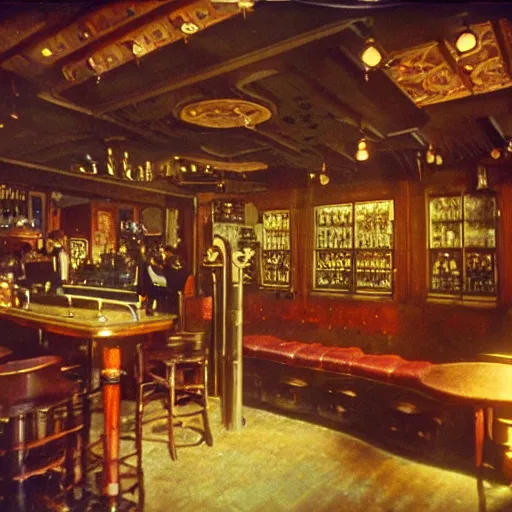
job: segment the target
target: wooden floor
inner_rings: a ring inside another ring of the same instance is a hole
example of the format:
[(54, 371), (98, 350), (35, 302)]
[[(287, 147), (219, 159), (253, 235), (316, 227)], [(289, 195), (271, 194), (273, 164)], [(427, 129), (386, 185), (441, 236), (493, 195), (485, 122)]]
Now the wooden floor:
[[(166, 444), (145, 440), (144, 445), (144, 462), (146, 497), (145, 512), (196, 511), (234, 512), (279, 511), (313, 512), (322, 511), (379, 512), (512, 511), (512, 488), (486, 479), (479, 494), (476, 479), (471, 473), (458, 472), (408, 459), (378, 448), (360, 439), (341, 432), (254, 408), (244, 407), (245, 428), (238, 432), (226, 432), (221, 425), (219, 402), (210, 398), (210, 411), (214, 442), (211, 448), (203, 445), (178, 450), (179, 461), (171, 462)], [(129, 432), (133, 427), (133, 403), (123, 402), (122, 431)], [(145, 426), (145, 437), (165, 437), (165, 422)]]

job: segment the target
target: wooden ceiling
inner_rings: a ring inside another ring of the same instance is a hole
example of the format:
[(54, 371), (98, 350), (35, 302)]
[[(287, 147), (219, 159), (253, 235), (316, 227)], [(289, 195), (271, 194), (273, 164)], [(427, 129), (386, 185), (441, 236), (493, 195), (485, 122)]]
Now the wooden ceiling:
[[(108, 147), (129, 152), (135, 165), (150, 159), (186, 190), (202, 190), (210, 186), (190, 185), (190, 180), (174, 177), (175, 163), (210, 167), (239, 185), (239, 191), (248, 190), (253, 182), (261, 186), (306, 186), (310, 173), (319, 171), (324, 162), (334, 183), (376, 178), (418, 179), (418, 162), (430, 144), (443, 156), (443, 169), (477, 164), (495, 147), (504, 148), (512, 137), (512, 5), (499, 2), (436, 4), (355, 0), (342, 0), (320, 6), (289, 1), (258, 2), (246, 12), (247, 4), (201, 0), (162, 0), (139, 2), (10, 3), (0, 6), (0, 124), (0, 156), (70, 171), (88, 155), (102, 168)], [(382, 67), (366, 73), (359, 56), (368, 36), (374, 36), (384, 55)], [(455, 39), (466, 22), (479, 37), (478, 49), (462, 56), (453, 48)], [(371, 157), (367, 162), (357, 162), (354, 157), (359, 138), (367, 138)]]

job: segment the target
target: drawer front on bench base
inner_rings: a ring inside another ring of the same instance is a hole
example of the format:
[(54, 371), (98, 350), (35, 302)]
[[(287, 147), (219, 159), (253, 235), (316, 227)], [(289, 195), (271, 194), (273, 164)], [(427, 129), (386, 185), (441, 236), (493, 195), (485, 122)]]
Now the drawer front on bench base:
[(473, 417), (471, 408), (449, 406), (415, 390), (359, 377), (298, 367), (293, 367), (277, 362), (248, 357), (244, 359), (244, 400), (251, 405), (266, 404), (285, 412), (303, 415), (309, 420), (343, 429), (352, 434), (363, 437), (389, 448), (395, 448), (413, 453), (446, 464), (471, 468), (473, 461)]

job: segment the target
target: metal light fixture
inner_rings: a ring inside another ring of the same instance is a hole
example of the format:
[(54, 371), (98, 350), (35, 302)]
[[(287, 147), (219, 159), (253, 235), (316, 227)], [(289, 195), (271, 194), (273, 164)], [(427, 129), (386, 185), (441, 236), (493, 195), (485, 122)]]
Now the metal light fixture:
[(355, 154), (355, 157), (357, 161), (365, 161), (369, 159), (369, 152), (368, 152), (366, 140), (363, 138), (358, 142), (357, 149), (357, 150)]
[(467, 25), (463, 30), (458, 36), (455, 42), (455, 46), (458, 52), (461, 54), (467, 53), (477, 47), (478, 43), (478, 37), (476, 33)]
[(17, 120), (19, 119), (19, 114), (18, 114), (16, 109), (16, 105), (14, 103), (11, 113), (9, 114), (12, 119)]
[(433, 164), (435, 161), (435, 154), (431, 145), (430, 145), (425, 155), (425, 161), (429, 164)]
[(322, 166), (322, 167), (321, 171), (319, 175), (319, 179), (320, 185), (324, 186), (330, 183), (330, 178), (326, 171), (326, 166), (325, 161)]
[(199, 28), (195, 23), (191, 22), (185, 22), (180, 26), (180, 30), (186, 35), (191, 35), (197, 33), (199, 30)]
[(373, 69), (377, 67), (381, 62), (383, 58), (381, 51), (378, 48), (376, 44), (375, 39), (369, 38), (366, 42), (360, 55), (360, 59), (368, 68)]
[(493, 148), (490, 153), (491, 158), (495, 160), (497, 160), (501, 157), (502, 153), (501, 149), (497, 148)]
[(479, 165), (477, 169), (477, 184), (476, 189), (479, 190), (487, 190), (488, 188), (487, 171), (486, 167)]

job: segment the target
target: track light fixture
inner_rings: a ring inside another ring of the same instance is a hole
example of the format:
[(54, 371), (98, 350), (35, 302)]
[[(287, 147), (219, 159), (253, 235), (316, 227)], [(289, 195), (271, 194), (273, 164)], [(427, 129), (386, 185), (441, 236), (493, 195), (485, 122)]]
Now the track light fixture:
[(478, 37), (476, 33), (467, 25), (460, 33), (457, 38), (455, 42), (455, 46), (459, 54), (463, 54), (468, 52), (476, 48), (478, 44)]
[(361, 138), (363, 139), (360, 139), (357, 146), (357, 150), (355, 154), (355, 156), (356, 160), (361, 162), (369, 159), (369, 153), (367, 147), (367, 143), (365, 138)]

